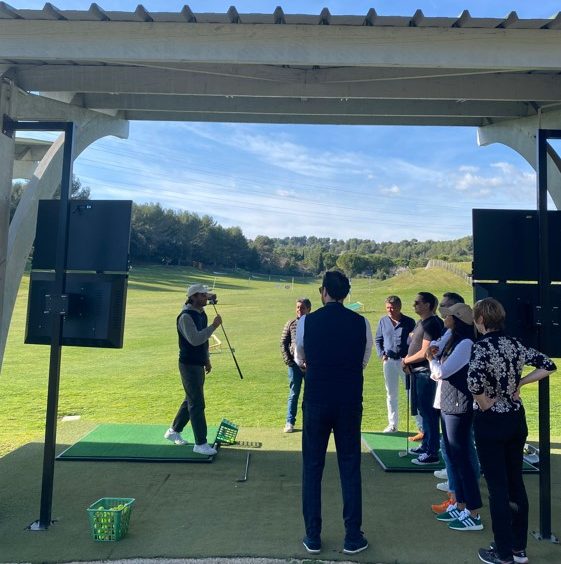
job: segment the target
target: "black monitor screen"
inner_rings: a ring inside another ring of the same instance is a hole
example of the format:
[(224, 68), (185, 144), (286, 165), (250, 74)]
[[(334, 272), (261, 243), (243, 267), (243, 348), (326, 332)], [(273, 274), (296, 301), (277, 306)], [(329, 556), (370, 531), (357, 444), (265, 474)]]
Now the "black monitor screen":
[[(128, 276), (124, 274), (98, 274), (68, 273), (66, 280), (66, 288), (65, 293), (69, 295), (68, 313), (65, 317), (63, 327), (63, 345), (114, 348), (122, 348), (123, 342), (127, 281)], [(32, 272), (30, 280), (27, 323), (25, 342), (31, 344), (51, 344), (51, 315), (46, 311), (49, 298), (54, 292), (54, 272)]]
[[(69, 206), (68, 251), (66, 269), (71, 270), (106, 272), (127, 272), (128, 268), (132, 201), (96, 200), (70, 200)], [(33, 269), (46, 270), (55, 269), (58, 224), (60, 200), (40, 200), (39, 204), (36, 236), (33, 257)]]

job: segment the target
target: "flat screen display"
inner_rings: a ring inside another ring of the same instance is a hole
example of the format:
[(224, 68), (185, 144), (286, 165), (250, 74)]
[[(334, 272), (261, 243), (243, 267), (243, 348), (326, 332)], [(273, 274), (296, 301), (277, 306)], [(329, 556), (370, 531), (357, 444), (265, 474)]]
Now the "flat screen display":
[[(129, 255), (132, 201), (98, 200), (69, 200), (69, 211), (68, 249), (66, 270), (106, 272), (127, 272), (129, 268)], [(54, 270), (55, 266), (60, 200), (39, 200), (36, 236), (32, 264), (34, 270)]]
[[(69, 296), (67, 313), (63, 323), (63, 345), (89, 347), (122, 348), (123, 344), (126, 296), (128, 274), (103, 274), (67, 273), (65, 294)], [(52, 318), (48, 311), (50, 296), (54, 294), (55, 275), (51, 272), (32, 272), (30, 280), (27, 321), (25, 343), (51, 345), (51, 330)]]

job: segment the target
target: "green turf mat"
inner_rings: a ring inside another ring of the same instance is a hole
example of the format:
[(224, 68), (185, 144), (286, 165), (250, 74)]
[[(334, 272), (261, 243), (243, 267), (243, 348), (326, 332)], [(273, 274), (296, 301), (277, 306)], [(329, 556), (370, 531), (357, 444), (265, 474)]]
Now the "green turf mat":
[(411, 462), (417, 455), (409, 455), (405, 457), (399, 457), (398, 453), (406, 450), (406, 448), (414, 448), (420, 444), (407, 441), (407, 434), (404, 432), (391, 433), (373, 432), (362, 432), (362, 439), (365, 445), (370, 449), (372, 454), (384, 470), (388, 472), (432, 472), (435, 470), (444, 468), (443, 462), (436, 464), (424, 466), (420, 466), (416, 465)]
[[(421, 466), (416, 465), (411, 462), (415, 455), (411, 455), (404, 457), (399, 457), (398, 453), (405, 451), (407, 447), (412, 448), (421, 443), (413, 443), (406, 440), (407, 434), (403, 432), (393, 433), (371, 432), (362, 432), (362, 438), (363, 442), (370, 450), (372, 454), (384, 471), (391, 472), (432, 472), (436, 470), (444, 468), (442, 457), (440, 464)], [(523, 469), (524, 473), (534, 473), (539, 471), (536, 467), (524, 461)]]
[[(162, 437), (168, 427), (164, 425), (118, 424), (102, 424), (57, 456), (57, 460), (126, 461), (212, 462), (213, 458), (193, 452), (194, 438), (190, 426), (183, 431), (183, 437), (190, 443), (186, 445), (175, 445)], [(218, 426), (208, 426), (208, 443), (213, 444), (218, 430)]]

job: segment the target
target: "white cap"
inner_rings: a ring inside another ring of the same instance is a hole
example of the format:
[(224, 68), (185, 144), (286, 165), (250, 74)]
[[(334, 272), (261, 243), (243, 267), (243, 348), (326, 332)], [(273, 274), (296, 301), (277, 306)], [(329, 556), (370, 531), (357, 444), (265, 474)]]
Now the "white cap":
[(193, 296), (195, 294), (208, 294), (208, 287), (202, 284), (195, 284), (190, 286), (189, 286), (187, 290), (187, 297), (189, 298)]

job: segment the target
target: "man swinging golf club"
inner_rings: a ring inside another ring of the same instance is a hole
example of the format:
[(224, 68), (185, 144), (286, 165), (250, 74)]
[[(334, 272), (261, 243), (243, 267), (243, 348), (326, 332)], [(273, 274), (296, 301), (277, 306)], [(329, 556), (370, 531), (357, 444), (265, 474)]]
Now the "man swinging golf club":
[(221, 315), (217, 315), (210, 326), (204, 308), (207, 304), (209, 295), (207, 287), (201, 284), (189, 285), (187, 293), (187, 301), (177, 318), (177, 328), (179, 343), (179, 370), (185, 393), (185, 397), (170, 428), (165, 432), (164, 437), (178, 445), (183, 445), (187, 443), (180, 434), (189, 421), (191, 421), (195, 442), (193, 449), (195, 453), (211, 456), (218, 452), (207, 443), (207, 425), (205, 415), (204, 385), (205, 377), (211, 370), (208, 341), (213, 332), (222, 324)]

